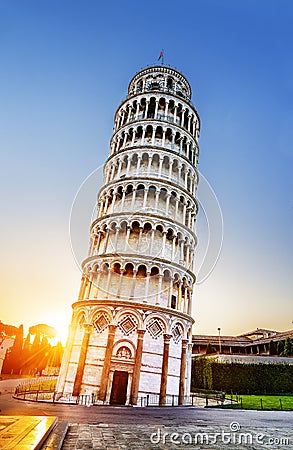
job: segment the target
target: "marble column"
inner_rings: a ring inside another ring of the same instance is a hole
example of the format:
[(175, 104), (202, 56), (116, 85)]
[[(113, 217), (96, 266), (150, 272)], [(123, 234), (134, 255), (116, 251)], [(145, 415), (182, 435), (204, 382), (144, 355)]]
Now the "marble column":
[(160, 398), (159, 402), (160, 406), (164, 406), (166, 403), (166, 398), (167, 382), (168, 374), (169, 352), (169, 348), (171, 336), (170, 334), (164, 334), (164, 343), (163, 352), (162, 371), (161, 375), (160, 394)]
[(99, 400), (104, 401), (105, 401), (109, 374), (111, 365), (111, 360), (113, 348), (115, 333), (117, 326), (118, 325), (110, 324), (108, 327), (108, 336), (106, 350), (104, 359), (104, 363), (102, 372), (100, 388), (98, 396)]
[(134, 405), (138, 404), (137, 403), (138, 397), (138, 393), (140, 377), (141, 363), (142, 359), (143, 341), (145, 330), (143, 329), (138, 329), (137, 332), (137, 345), (135, 357), (135, 363), (133, 371), (132, 383), (131, 388), (131, 396), (130, 403)]
[(182, 346), (181, 357), (180, 372), (179, 391), (179, 399), (178, 404), (180, 405), (184, 405), (185, 387), (186, 365), (186, 353), (188, 341), (188, 339), (182, 339)]
[(83, 324), (84, 328), (84, 334), (81, 346), (80, 352), (77, 369), (74, 383), (72, 395), (77, 397), (80, 393), (80, 389), (81, 387), (84, 370), (88, 346), (89, 341), (92, 328), (92, 324)]

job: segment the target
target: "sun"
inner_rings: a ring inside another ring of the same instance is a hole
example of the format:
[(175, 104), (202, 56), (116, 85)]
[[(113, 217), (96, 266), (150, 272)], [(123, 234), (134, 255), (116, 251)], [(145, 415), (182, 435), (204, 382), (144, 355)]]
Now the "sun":
[(58, 343), (57, 342), (61, 341), (62, 345), (65, 346), (68, 334), (69, 323), (69, 319), (67, 316), (57, 315), (59, 316), (55, 315), (52, 316), (48, 315), (46, 320), (49, 325), (55, 328), (57, 332), (56, 337), (51, 339), (50, 343), (54, 345)]

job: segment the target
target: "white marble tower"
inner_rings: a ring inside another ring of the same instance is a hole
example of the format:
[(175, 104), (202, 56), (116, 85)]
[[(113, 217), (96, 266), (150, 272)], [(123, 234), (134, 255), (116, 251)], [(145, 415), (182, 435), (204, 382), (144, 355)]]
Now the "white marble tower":
[(200, 128), (199, 116), (191, 101), (191, 88), (186, 78), (178, 71), (166, 66), (152, 66), (139, 71), (130, 81), (127, 98), (120, 104), (115, 115), (115, 124), (110, 146), (110, 154), (104, 166), (104, 184), (98, 195), (98, 211), (96, 219), (91, 226), (91, 241), (89, 255), (83, 262), (83, 275), (78, 301), (73, 304), (73, 314), (66, 348), (57, 385), (59, 395), (94, 394), (99, 401), (112, 404), (140, 404), (142, 398), (156, 398), (161, 405), (174, 401), (183, 404), (189, 397), (191, 354), (191, 329), (193, 322), (191, 315), (192, 295), (195, 278), (193, 271), (193, 259), (196, 246), (195, 221), (197, 212), (196, 191), (198, 179), (196, 168), (199, 151), (197, 142)]

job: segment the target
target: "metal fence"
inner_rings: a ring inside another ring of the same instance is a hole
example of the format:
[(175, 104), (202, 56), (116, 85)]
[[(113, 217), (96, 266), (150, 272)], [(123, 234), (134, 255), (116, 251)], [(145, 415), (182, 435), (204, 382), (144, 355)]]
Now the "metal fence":
[[(189, 406), (201, 407), (222, 405), (225, 401), (222, 396), (209, 395), (198, 393), (193, 393), (180, 399), (178, 395), (166, 395), (162, 402), (158, 394), (153, 394), (141, 395), (136, 398), (130, 397), (126, 397), (124, 405), (135, 405), (141, 407), (164, 406), (168, 407)], [(82, 394), (78, 396), (73, 396), (70, 394), (63, 395), (62, 398), (55, 390), (45, 389), (29, 389), (29, 385), (25, 387), (17, 387), (14, 394), (14, 397), (21, 400), (38, 401), (56, 403), (74, 404), (88, 406), (98, 406), (107, 405), (110, 403), (99, 400), (98, 396), (94, 394)]]

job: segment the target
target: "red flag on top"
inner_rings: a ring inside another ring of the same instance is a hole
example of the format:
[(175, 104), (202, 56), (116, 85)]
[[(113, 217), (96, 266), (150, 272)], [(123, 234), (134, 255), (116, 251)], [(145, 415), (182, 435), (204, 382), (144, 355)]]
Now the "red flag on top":
[(162, 57), (163, 59), (163, 52), (161, 51), (159, 56), (158, 59), (159, 61)]

